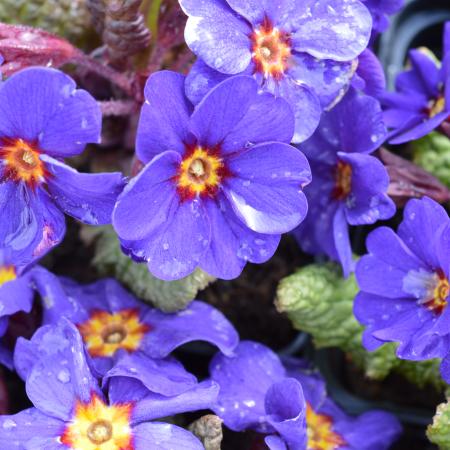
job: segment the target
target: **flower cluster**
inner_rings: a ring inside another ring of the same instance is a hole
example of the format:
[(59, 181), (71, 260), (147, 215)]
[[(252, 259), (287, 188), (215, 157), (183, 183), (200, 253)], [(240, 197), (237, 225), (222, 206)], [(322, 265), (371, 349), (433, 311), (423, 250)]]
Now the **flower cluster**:
[[(88, 3), (106, 46), (88, 55), (63, 40), (36, 29), (19, 27), (20, 39), (5, 46), (0, 23), (0, 47), (8, 67), (0, 81), (0, 362), (22, 379), (31, 407), (13, 415), (0, 415), (0, 450), (117, 450), (172, 449), (201, 450), (204, 445), (196, 435), (164, 418), (182, 413), (212, 410), (231, 431), (250, 431), (252, 449), (291, 450), (387, 450), (402, 432), (394, 414), (369, 408), (354, 417), (328, 393), (325, 380), (306, 360), (280, 356), (259, 342), (242, 340), (226, 316), (206, 301), (194, 300), (177, 312), (164, 312), (141, 301), (142, 296), (118, 264), (114, 273), (136, 296), (111, 277), (81, 285), (46, 257), (66, 236), (66, 214), (82, 225), (81, 240), (87, 249), (94, 236), (111, 233), (120, 255), (132, 269), (143, 268), (144, 284), (150, 280), (176, 289), (199, 273), (210, 279), (232, 280), (239, 277), (248, 263), (263, 264), (273, 257), (284, 234), (292, 233), (302, 251), (338, 262), (337, 269), (318, 270), (295, 290), (315, 317), (349, 320), (352, 339), (343, 350), (363, 355), (393, 341), (397, 358), (417, 361), (441, 357), (442, 378), (450, 383), (450, 220), (445, 208), (429, 197), (425, 188), (415, 185), (402, 165), (395, 174), (383, 158), (383, 144), (403, 144), (436, 130), (450, 136), (450, 22), (445, 25), (442, 63), (424, 49), (410, 51), (411, 66), (397, 77), (396, 92), (388, 93), (383, 68), (374, 51), (375, 38), (388, 27), (388, 16), (400, 10), (404, 0), (178, 0), (159, 9), (174, 22), (157, 24), (155, 7), (144, 7), (139, 0), (106, 6), (94, 1)], [(109, 113), (126, 116), (127, 137), (120, 145), (134, 144), (135, 154), (113, 165), (127, 172), (81, 173), (85, 161), (79, 157), (88, 145), (101, 144), (103, 120)], [(200, 380), (180, 363), (184, 344), (200, 341), (219, 350), (209, 363), (209, 378)], [(376, 228), (377, 221), (392, 219), (396, 214), (395, 193), (406, 185), (414, 199), (396, 205), (406, 208), (397, 232), (387, 225)], [(351, 240), (351, 227), (360, 227), (357, 238), (368, 224), (373, 228), (366, 240), (367, 253), (357, 261), (353, 252), (364, 253)], [(303, 315), (297, 328), (309, 320), (285, 288), (278, 308)], [(36, 322), (24, 336), (11, 327), (19, 314), (33, 315)], [(66, 52), (50, 57), (46, 68), (28, 63), (44, 60), (31, 54), (42, 47), (47, 58), (62, 41)], [(197, 58), (185, 75), (172, 70), (155, 71), (155, 67), (178, 69), (193, 55)], [(85, 76), (90, 70), (110, 81), (101, 89)], [(167, 43), (184, 27), (185, 49)], [(74, 78), (50, 66), (72, 62)], [(329, 308), (331, 296), (348, 296), (335, 309)], [(317, 302), (316, 288), (327, 289), (327, 301)], [(176, 64), (166, 55), (163, 51), (182, 54)], [(160, 32), (153, 35), (152, 50), (147, 22)], [(84, 225), (111, 227), (91, 233)], [(93, 92), (77, 88), (76, 81)]]

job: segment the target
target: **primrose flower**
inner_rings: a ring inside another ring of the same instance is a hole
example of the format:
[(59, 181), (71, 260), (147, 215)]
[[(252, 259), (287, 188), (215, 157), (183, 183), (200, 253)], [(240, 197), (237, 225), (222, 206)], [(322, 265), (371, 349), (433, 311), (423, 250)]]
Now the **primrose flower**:
[(295, 228), (305, 217), (308, 206), (301, 188), (310, 182), (310, 172), (308, 162), (301, 152), (289, 145), (294, 130), (294, 119), (290, 107), (284, 100), (267, 93), (259, 94), (256, 81), (248, 76), (237, 76), (226, 80), (213, 89), (195, 109), (184, 95), (184, 76), (172, 72), (164, 71), (151, 75), (145, 89), (146, 101), (142, 109), (137, 138), (137, 156), (146, 166), (127, 186), (119, 197), (113, 213), (113, 225), (120, 239), (123, 249), (135, 259), (147, 262), (150, 271), (157, 277), (168, 280), (181, 278), (189, 274), (198, 266), (211, 275), (225, 279), (235, 278), (240, 274), (247, 261), (258, 263), (266, 262), (275, 252), (282, 234)]
[(189, 47), (199, 58), (187, 79), (186, 92), (191, 101), (197, 103), (211, 87), (231, 75), (242, 74), (253, 75), (261, 89), (286, 99), (294, 110), (296, 119), (294, 142), (301, 142), (310, 136), (318, 125), (322, 109), (331, 107), (338, 101), (349, 84), (357, 65), (356, 57), (367, 47), (371, 31), (372, 20), (367, 8), (358, 0), (280, 0), (273, 2), (263, 2), (251, 0), (179, 0), (181, 7), (189, 17), (185, 31), (185, 39)]
[(243, 341), (238, 346), (234, 356), (216, 355), (210, 365), (211, 378), (219, 384), (220, 388), (218, 399), (212, 410), (223, 419), (226, 426), (235, 431), (251, 429), (266, 435), (265, 441), (270, 450), (319, 450), (383, 450), (387, 449), (400, 433), (400, 426), (395, 418), (389, 414), (381, 411), (371, 411), (354, 418), (347, 415), (327, 396), (324, 382), (318, 374), (305, 371), (305, 364), (301, 361), (290, 359), (283, 364), (275, 353), (263, 345), (255, 342)]
[(232, 353), (239, 340), (237, 333), (231, 324), (219, 311), (205, 303), (194, 300), (185, 310), (175, 313), (164, 313), (141, 302), (128, 292), (114, 279), (105, 279), (89, 285), (80, 285), (68, 279), (60, 279), (61, 289), (46, 294), (46, 302), (52, 304), (54, 323), (63, 315), (76, 325), (81, 334), (87, 350), (93, 360), (93, 364), (99, 373), (104, 374), (114, 365), (127, 354), (136, 355), (144, 354), (151, 358), (165, 358), (176, 348), (188, 342), (202, 340), (218, 346), (221, 351), (228, 355)]
[(443, 58), (442, 65), (431, 52), (426, 49), (410, 50), (409, 57), (411, 68), (397, 76), (396, 83), (396, 92), (386, 92), (381, 98), (384, 110), (385, 123), (391, 130), (389, 142), (393, 144), (398, 144), (421, 138), (431, 132), (449, 119), (450, 113), (450, 22), (446, 22), (444, 31)]
[(400, 358), (416, 360), (444, 357), (450, 350), (450, 310), (447, 306), (449, 293), (449, 263), (450, 221), (444, 208), (432, 200), (426, 197), (421, 200), (410, 200), (405, 208), (403, 220), (398, 229), (397, 235), (391, 228), (381, 227), (373, 231), (367, 238), (368, 255), (363, 256), (358, 263), (356, 270), (356, 276), (361, 292), (355, 297), (354, 312), (355, 316), (366, 328), (363, 335), (363, 343), (368, 350), (374, 350), (386, 342), (398, 342), (397, 354)]
[(160, 365), (159, 373), (152, 368), (146, 371), (141, 367), (128, 366), (128, 373), (110, 374), (103, 387), (91, 372), (80, 335), (73, 325), (63, 319), (57, 326), (45, 326), (39, 332), (44, 334), (45, 349), (42, 353), (28, 352), (28, 364), (26, 374), (26, 391), (34, 407), (10, 416), (0, 416), (0, 448), (15, 450), (57, 449), (62, 450), (76, 450), (123, 449), (132, 450), (180, 448), (191, 450), (202, 450), (202, 445), (192, 434), (174, 425), (149, 421), (165, 416), (209, 407), (216, 397), (218, 389), (213, 382), (196, 383), (180, 364), (172, 360)]
[(15, 74), (2, 83), (0, 91), (0, 209), (2, 213), (0, 219), (0, 246), (12, 245), (16, 248), (32, 247), (38, 256), (59, 242), (65, 233), (64, 212), (86, 223), (95, 225), (109, 223), (114, 202), (123, 185), (121, 174), (81, 174), (63, 163), (61, 159), (79, 154), (87, 142), (99, 142), (101, 123), (101, 113), (96, 101), (85, 91), (76, 89), (74, 81), (62, 72), (47, 68), (30, 68)]
[(369, 154), (377, 149), (385, 139), (386, 132), (379, 103), (374, 98), (358, 95), (354, 90), (350, 90), (344, 99), (330, 112), (324, 115), (320, 127), (310, 139), (299, 147), (307, 156), (311, 165), (313, 176), (313, 182), (305, 191), (310, 205), (310, 209), (306, 220), (294, 233), (304, 251), (315, 254), (327, 254), (331, 259), (341, 262), (345, 276), (353, 269), (353, 263), (348, 226), (370, 224), (380, 219), (387, 219), (395, 213), (395, 205), (387, 195), (389, 179), (386, 169), (380, 161)]
[[(38, 292), (42, 298), (44, 291), (39, 290), (44, 282), (48, 289), (52, 289), (55, 277), (45, 269), (41, 267), (34, 266), (35, 259), (29, 252), (23, 251), (17, 251), (10, 247), (0, 249), (0, 339), (6, 333), (10, 316), (20, 311), (28, 313), (32, 310), (34, 295)], [(12, 357), (12, 351), (4, 345), (0, 344), (0, 362), (11, 369), (13, 368)], [(43, 305), (43, 313), (44, 317), (48, 318), (49, 314), (45, 305)]]

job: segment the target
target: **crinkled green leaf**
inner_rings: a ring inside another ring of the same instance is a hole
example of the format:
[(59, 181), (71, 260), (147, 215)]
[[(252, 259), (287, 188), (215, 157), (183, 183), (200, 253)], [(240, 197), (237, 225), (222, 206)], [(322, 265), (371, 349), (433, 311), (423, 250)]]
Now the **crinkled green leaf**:
[(440, 450), (450, 450), (450, 404), (448, 399), (447, 402), (442, 404), (438, 405), (432, 424), (428, 426), (427, 431), (427, 436), (430, 441), (438, 446)]
[(368, 377), (374, 379), (383, 379), (392, 371), (400, 373), (411, 382), (421, 387), (429, 384), (441, 391), (445, 385), (439, 373), (439, 360), (433, 360), (421, 362), (406, 361), (398, 359), (395, 354), (396, 344), (392, 343), (385, 344), (373, 352), (367, 352), (362, 345), (361, 340), (363, 327), (355, 318), (353, 314), (353, 301), (358, 291), (358, 287), (354, 275), (346, 279), (342, 275), (340, 268), (336, 263), (314, 264), (303, 267), (281, 281), (278, 287), (276, 305), (278, 310), (287, 314), (295, 328), (311, 334), (316, 347), (338, 347), (348, 354), (356, 365), (363, 369)]
[[(146, 264), (139, 264), (134, 262), (121, 251), (118, 239), (112, 227), (102, 227), (94, 230), (90, 238), (94, 237), (96, 248), (93, 264), (102, 276), (113, 276), (129, 288), (139, 298), (152, 304), (163, 311), (170, 312), (183, 309), (195, 298), (198, 291), (205, 288), (208, 284), (214, 281), (213, 277), (198, 269), (192, 274), (180, 280), (170, 282), (161, 280), (153, 276), (148, 270)], [(83, 238), (89, 239), (85, 230)]]
[(450, 189), (450, 139), (446, 136), (438, 132), (434, 132), (412, 143), (413, 149), (413, 154), (414, 162), (435, 176)]

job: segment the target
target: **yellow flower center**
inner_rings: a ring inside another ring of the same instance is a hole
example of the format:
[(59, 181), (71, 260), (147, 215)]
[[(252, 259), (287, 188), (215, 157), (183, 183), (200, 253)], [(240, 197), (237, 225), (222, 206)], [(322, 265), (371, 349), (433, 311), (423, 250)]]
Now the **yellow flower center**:
[(428, 309), (440, 315), (446, 307), (448, 302), (447, 298), (450, 292), (450, 287), (449, 282), (443, 271), (440, 268), (435, 275), (436, 280), (434, 289), (432, 292), (433, 297), (423, 303)]
[(0, 142), (0, 159), (2, 159), (5, 165), (5, 173), (4, 178), (16, 181), (24, 181), (33, 188), (44, 181), (48, 173), (46, 170), (45, 165), (40, 158), (40, 152), (36, 146), (29, 143), (22, 139), (17, 139), (3, 138)]
[(213, 196), (217, 190), (223, 178), (226, 174), (224, 165), (222, 160), (218, 155), (197, 145), (192, 151), (188, 151), (183, 160), (180, 166), (179, 173), (177, 179), (177, 187), (182, 199), (187, 199), (202, 195), (208, 195)]
[(81, 335), (90, 354), (94, 357), (112, 357), (119, 349), (123, 349), (129, 352), (133, 352), (138, 349), (145, 335), (151, 329), (147, 324), (141, 323), (137, 309), (125, 309), (115, 313), (111, 313), (104, 311), (94, 311), (89, 319), (83, 323), (77, 325)]
[(253, 59), (256, 65), (256, 70), (264, 75), (265, 78), (272, 77), (276, 79), (281, 79), (287, 69), (289, 60), (291, 56), (291, 45), (290, 40), (287, 34), (272, 25), (267, 17), (259, 28), (254, 30), (251, 36), (253, 53)]
[(335, 175), (335, 186), (332, 193), (332, 197), (337, 200), (343, 200), (347, 198), (351, 191), (352, 181), (352, 169), (351, 165), (342, 161), (338, 161), (336, 168)]
[(309, 403), (307, 403), (306, 417), (308, 442), (307, 445), (307, 450), (335, 450), (342, 446), (346, 445), (346, 444), (342, 437), (332, 429), (333, 421), (329, 416), (323, 414), (319, 414), (314, 411)]
[(17, 277), (16, 271), (14, 266), (10, 265), (6, 266), (0, 266), (0, 287), (4, 284), (11, 281), (15, 280)]
[(428, 111), (429, 109), (429, 117), (432, 118), (437, 115), (444, 111), (446, 105), (444, 96), (440, 96), (435, 100), (430, 101)]
[(89, 403), (77, 402), (75, 408), (74, 416), (72, 420), (65, 429), (60, 439), (62, 443), (69, 447), (72, 450), (134, 450), (130, 422), (133, 405), (132, 403), (123, 404), (119, 404), (111, 406), (106, 405), (97, 395), (93, 394)]

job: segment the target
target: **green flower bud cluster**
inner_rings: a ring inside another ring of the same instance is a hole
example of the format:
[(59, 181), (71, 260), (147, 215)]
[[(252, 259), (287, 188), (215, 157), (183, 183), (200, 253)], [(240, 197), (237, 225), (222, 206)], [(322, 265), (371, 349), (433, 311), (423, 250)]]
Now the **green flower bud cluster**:
[(438, 178), (443, 183), (450, 188), (450, 139), (446, 136), (437, 132), (433, 132), (428, 135), (412, 143), (413, 149), (413, 156), (414, 162)]
[(447, 399), (447, 402), (442, 404), (438, 405), (432, 424), (428, 426), (427, 431), (427, 436), (430, 441), (438, 446), (442, 450), (450, 450), (450, 406), (449, 399)]

